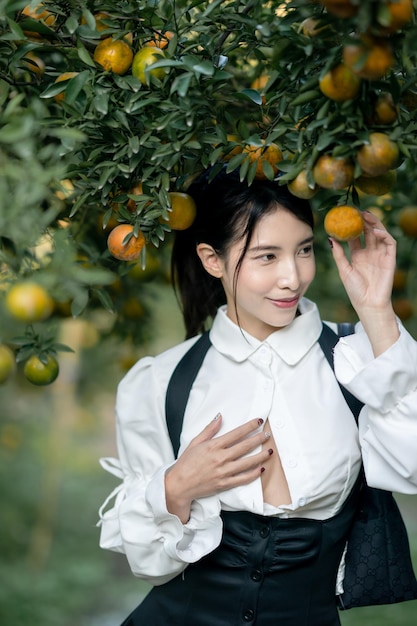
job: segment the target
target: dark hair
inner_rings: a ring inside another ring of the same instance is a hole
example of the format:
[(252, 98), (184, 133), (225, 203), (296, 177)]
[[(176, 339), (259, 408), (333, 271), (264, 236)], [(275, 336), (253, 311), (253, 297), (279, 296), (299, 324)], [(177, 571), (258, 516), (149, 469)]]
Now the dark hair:
[(242, 239), (245, 243), (235, 271), (235, 288), (240, 267), (255, 228), (260, 219), (280, 206), (313, 228), (314, 223), (312, 211), (309, 202), (298, 198), (291, 194), (285, 184), (263, 180), (256, 180), (250, 185), (240, 180), (238, 170), (228, 174), (224, 168), (211, 180), (211, 170), (207, 171), (191, 184), (187, 191), (195, 200), (197, 208), (196, 219), (189, 229), (176, 232), (172, 254), (171, 265), (174, 288), (181, 303), (187, 338), (191, 337), (204, 331), (207, 319), (214, 317), (219, 306), (226, 303), (226, 297), (220, 280), (207, 273), (195, 251), (198, 243), (207, 243), (221, 256), (225, 256), (232, 244)]

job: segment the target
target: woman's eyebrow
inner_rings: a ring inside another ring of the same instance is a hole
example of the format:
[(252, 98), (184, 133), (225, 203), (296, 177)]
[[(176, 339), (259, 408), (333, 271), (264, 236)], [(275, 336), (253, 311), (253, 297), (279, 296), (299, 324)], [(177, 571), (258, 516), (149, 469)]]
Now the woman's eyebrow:
[[(249, 248), (250, 253), (251, 252), (259, 252), (267, 250), (272, 251), (278, 251), (282, 249), (282, 247), (273, 245), (264, 244), (262, 245), (254, 246)], [(309, 236), (309, 237), (301, 241), (297, 244), (297, 247), (311, 243), (314, 241), (314, 236)]]

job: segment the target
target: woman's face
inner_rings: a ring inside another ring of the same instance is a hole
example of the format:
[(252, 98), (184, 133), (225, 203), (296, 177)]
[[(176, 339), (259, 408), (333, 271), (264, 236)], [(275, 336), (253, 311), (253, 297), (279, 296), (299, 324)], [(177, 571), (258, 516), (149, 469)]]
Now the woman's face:
[(278, 208), (267, 214), (258, 222), (239, 270), (235, 295), (234, 290), (235, 272), (244, 244), (243, 239), (232, 245), (224, 259), (220, 259), (222, 272), (221, 278), (227, 299), (227, 315), (250, 334), (262, 341), (273, 332), (291, 323), (296, 315), (299, 300), (306, 292), (315, 275), (315, 263), (313, 247), (313, 233), (311, 227), (298, 219), (286, 209)]

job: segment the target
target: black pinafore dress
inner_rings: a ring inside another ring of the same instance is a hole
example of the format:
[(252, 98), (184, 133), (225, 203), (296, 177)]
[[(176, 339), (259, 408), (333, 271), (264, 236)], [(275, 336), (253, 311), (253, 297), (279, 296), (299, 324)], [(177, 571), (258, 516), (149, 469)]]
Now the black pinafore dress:
[(340, 626), (336, 597), (336, 581), (338, 569), (357, 504), (361, 482), (359, 479), (338, 515), (323, 521), (298, 518), (285, 519), (263, 516), (247, 512), (222, 512), (224, 529), (222, 541), (218, 548), (195, 564), (190, 564), (184, 572), (165, 584), (153, 588), (144, 600), (123, 623), (122, 626), (273, 626)]

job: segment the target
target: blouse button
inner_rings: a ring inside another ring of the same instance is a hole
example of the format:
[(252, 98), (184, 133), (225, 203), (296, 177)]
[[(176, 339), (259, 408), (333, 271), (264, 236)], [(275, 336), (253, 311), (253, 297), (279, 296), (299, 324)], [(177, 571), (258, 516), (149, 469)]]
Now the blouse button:
[(245, 622), (249, 622), (253, 621), (255, 614), (253, 610), (249, 609), (245, 611), (243, 615), (243, 618)]
[(268, 526), (264, 526), (260, 529), (259, 533), (262, 538), (264, 538), (268, 537), (269, 533), (269, 528)]
[(261, 570), (255, 569), (254, 569), (251, 574), (251, 578), (254, 582), (258, 582), (261, 581), (262, 577), (262, 573)]

